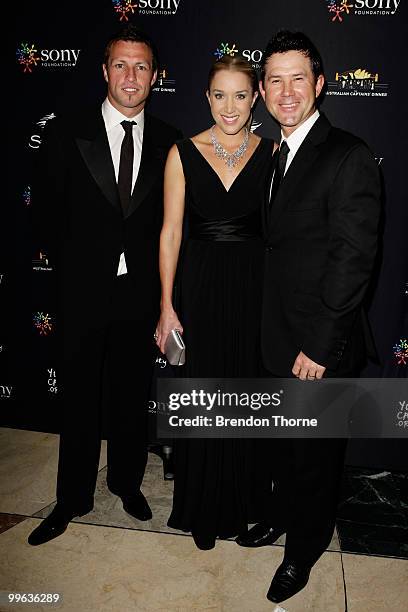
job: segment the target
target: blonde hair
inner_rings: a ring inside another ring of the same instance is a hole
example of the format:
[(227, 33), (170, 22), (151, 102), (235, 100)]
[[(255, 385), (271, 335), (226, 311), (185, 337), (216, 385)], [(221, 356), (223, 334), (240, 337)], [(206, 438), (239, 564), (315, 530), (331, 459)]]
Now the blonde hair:
[(224, 55), (223, 57), (214, 62), (209, 72), (208, 79), (208, 91), (210, 91), (212, 81), (217, 73), (223, 70), (228, 70), (242, 73), (247, 75), (251, 84), (252, 90), (254, 92), (258, 91), (258, 79), (256, 71), (248, 61), (242, 55), (237, 55), (233, 57), (229, 55)]

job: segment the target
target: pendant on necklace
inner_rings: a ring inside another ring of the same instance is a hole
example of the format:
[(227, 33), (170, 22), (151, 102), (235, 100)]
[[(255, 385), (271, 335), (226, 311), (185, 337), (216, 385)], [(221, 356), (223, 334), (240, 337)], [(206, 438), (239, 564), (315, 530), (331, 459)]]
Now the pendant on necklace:
[(229, 170), (232, 171), (241, 159), (247, 150), (248, 146), (249, 136), (249, 131), (245, 126), (245, 134), (244, 139), (240, 146), (235, 152), (229, 153), (224, 148), (219, 142), (216, 137), (214, 132), (215, 126), (214, 124), (210, 131), (210, 135), (214, 150), (215, 155), (220, 159), (224, 160)]

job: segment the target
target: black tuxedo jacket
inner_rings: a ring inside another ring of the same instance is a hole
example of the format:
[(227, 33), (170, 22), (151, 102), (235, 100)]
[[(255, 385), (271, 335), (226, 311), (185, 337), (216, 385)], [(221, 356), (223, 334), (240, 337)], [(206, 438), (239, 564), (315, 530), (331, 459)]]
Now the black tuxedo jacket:
[(262, 321), (262, 353), (265, 367), (277, 376), (292, 376), (291, 372), (296, 356), (302, 350), (309, 358), (342, 376), (356, 370), (364, 364), (366, 354), (375, 352), (362, 303), (370, 277), (376, 252), (380, 201), (380, 180), (376, 162), (364, 142), (345, 131), (333, 127), (322, 114), (306, 137), (287, 170), (273, 204), (269, 205), (269, 181), (267, 186), (263, 223), (267, 246), (266, 251), (264, 297)]
[(33, 202), (34, 230), (41, 247), (53, 254), (56, 259), (59, 284), (59, 306), (58, 317), (62, 317), (67, 333), (76, 333), (74, 328), (102, 326), (108, 315), (120, 255), (124, 250), (128, 272), (134, 282), (134, 317), (142, 325), (155, 326), (159, 312), (160, 288), (158, 265), (159, 241), (163, 212), (163, 173), (168, 150), (181, 135), (176, 129), (146, 113), (140, 167), (127, 216), (123, 220), (110, 150), (100, 106), (87, 112), (65, 119), (56, 119), (50, 122), (42, 146), (40, 166), (37, 173), (39, 179)]

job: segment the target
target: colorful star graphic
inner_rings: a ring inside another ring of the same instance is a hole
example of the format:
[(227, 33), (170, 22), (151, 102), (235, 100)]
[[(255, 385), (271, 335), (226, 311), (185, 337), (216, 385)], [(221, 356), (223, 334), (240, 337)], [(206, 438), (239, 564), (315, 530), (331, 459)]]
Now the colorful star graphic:
[(138, 6), (136, 3), (132, 3), (132, 0), (112, 0), (114, 6), (114, 10), (120, 15), (120, 21), (124, 20), (125, 21), (129, 20), (128, 14), (131, 13), (133, 14)]
[(36, 55), (37, 49), (34, 48), (34, 44), (31, 45), (31, 47), (26, 43), (22, 43), (20, 48), (18, 48), (16, 54), (18, 62), (24, 67), (24, 72), (32, 72), (32, 68), (37, 65), (37, 63), (40, 59), (40, 57)]
[(400, 339), (400, 342), (393, 347), (395, 357), (398, 365), (407, 365), (408, 363), (408, 340), (406, 339)]

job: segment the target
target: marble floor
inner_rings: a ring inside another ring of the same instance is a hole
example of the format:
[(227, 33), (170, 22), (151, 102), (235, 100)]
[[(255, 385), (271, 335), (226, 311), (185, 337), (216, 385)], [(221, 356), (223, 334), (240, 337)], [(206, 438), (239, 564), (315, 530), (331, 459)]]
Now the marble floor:
[(298, 612), (406, 612), (408, 597), (408, 542), (408, 480), (406, 475), (348, 468), (345, 473), (337, 530), (328, 549), (313, 570), (308, 586), (299, 594), (277, 606), (269, 602), (265, 597), (271, 578), (283, 555), (284, 536), (273, 546), (252, 550), (239, 547), (232, 541), (218, 541), (213, 551), (197, 550), (190, 536), (167, 527), (166, 522), (170, 510), (173, 482), (164, 480), (161, 459), (150, 452), (143, 490), (153, 510), (153, 520), (143, 523), (124, 513), (120, 500), (108, 491), (106, 485), (106, 444), (102, 449), (94, 510), (87, 515), (74, 520), (62, 536), (40, 547), (30, 547), (26, 540), (33, 528), (49, 513), (55, 502), (55, 479), (58, 451), (58, 435), (0, 428), (0, 542), (2, 557), (0, 573), (0, 612), (27, 610), (28, 604), (7, 604), (1, 592), (36, 593), (60, 593), (60, 602), (54, 606), (29, 604), (31, 609), (46, 610), (54, 607), (69, 612), (107, 611), (185, 612), (196, 611), (231, 612)]
[(337, 514), (337, 529), (341, 544), (341, 549), (348, 552), (408, 558), (408, 474), (394, 473), (347, 467), (344, 473), (341, 499)]

